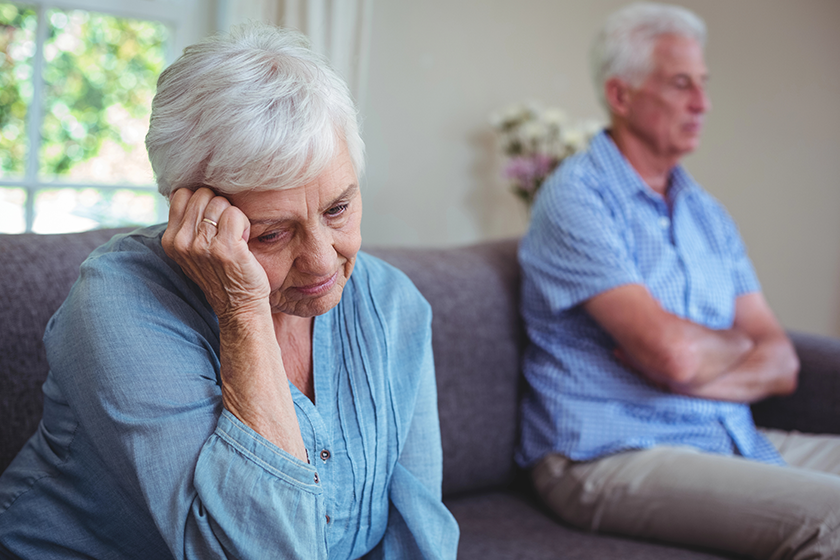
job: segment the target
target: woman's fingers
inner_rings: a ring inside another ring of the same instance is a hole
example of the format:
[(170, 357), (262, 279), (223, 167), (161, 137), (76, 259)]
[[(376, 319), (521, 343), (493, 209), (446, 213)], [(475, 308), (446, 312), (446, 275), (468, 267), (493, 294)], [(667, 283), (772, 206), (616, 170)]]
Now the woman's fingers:
[(166, 254), (183, 266), (182, 262), (178, 257), (183, 253), (188, 252), (194, 243), (198, 222), (202, 219), (204, 211), (211, 198), (216, 195), (209, 189), (203, 187), (194, 192), (186, 188), (182, 188), (175, 191), (170, 197), (170, 207), (168, 225), (162, 240)]
[[(218, 199), (229, 205), (226, 199), (218, 196), (213, 191), (206, 187), (202, 187), (193, 192), (187, 204), (182, 226), (187, 227), (191, 227), (193, 231), (199, 231), (199, 228), (211, 225), (201, 221), (206, 217), (214, 221), (218, 221), (211, 216), (207, 216), (208, 208), (214, 200)], [(222, 214), (220, 210), (217, 214)]]
[(165, 251), (201, 289), (218, 315), (234, 311), (242, 305), (253, 307), (254, 303), (268, 298), (270, 290), (266, 274), (249, 250), (247, 242), (250, 226), (248, 218), (225, 198), (217, 195), (209, 188), (201, 188), (194, 192), (181, 188), (170, 196), (170, 220), (162, 241)]
[(192, 196), (193, 192), (188, 189), (179, 189), (170, 195), (169, 223), (181, 223), (187, 204)]
[(236, 207), (228, 204), (217, 220), (218, 226), (218, 234), (220, 235), (230, 243), (238, 243), (245, 242), (242, 246), (247, 248), (250, 230), (250, 221), (244, 213)]
[(205, 242), (210, 243), (220, 232), (220, 218), (225, 211), (232, 206), (226, 198), (214, 195), (204, 204), (203, 192), (201, 200), (197, 201), (196, 208), (203, 204), (203, 209), (190, 217), (197, 220), (194, 227), (198, 235), (202, 237)]
[(188, 189), (179, 189), (170, 195), (170, 204), (168, 222), (167, 228), (163, 235), (162, 242), (164, 248), (168, 256), (176, 260), (174, 255), (169, 252), (173, 247), (175, 238), (183, 222), (188, 202), (192, 196), (192, 192)]
[[(204, 221), (205, 218), (216, 223), (224, 208), (231, 205), (224, 197), (217, 196), (213, 191), (205, 187), (193, 191), (186, 188), (177, 189), (170, 197), (170, 204), (169, 223), (163, 239), (165, 249), (173, 249), (180, 254), (190, 252), (193, 248), (197, 237), (201, 236), (205, 244), (217, 234), (218, 225)], [(208, 211), (215, 213), (207, 216)], [(178, 261), (176, 257), (170, 254), (171, 257)]]
[(202, 218), (206, 207), (212, 198), (216, 196), (210, 189), (203, 187), (195, 191), (185, 188), (177, 189), (170, 197), (170, 205), (169, 224), (179, 226), (190, 224), (196, 225)]
[(204, 209), (202, 217), (213, 221), (214, 222), (218, 223), (224, 211), (231, 206), (230, 202), (225, 198), (221, 196), (215, 196), (210, 199)]

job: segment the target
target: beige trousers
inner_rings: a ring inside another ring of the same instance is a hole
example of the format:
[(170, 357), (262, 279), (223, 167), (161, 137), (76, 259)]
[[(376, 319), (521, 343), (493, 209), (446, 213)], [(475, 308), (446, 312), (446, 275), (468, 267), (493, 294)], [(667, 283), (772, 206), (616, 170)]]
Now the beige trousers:
[(689, 447), (658, 447), (647, 450), (629, 451), (592, 461), (576, 462), (558, 454), (549, 454), (533, 468), (532, 477), (536, 490), (548, 506), (568, 523), (584, 529), (652, 539), (731, 552), (758, 559), (840, 559), (840, 436), (821, 436), (766, 430), (762, 430), (790, 466), (773, 466), (744, 459), (705, 453)]

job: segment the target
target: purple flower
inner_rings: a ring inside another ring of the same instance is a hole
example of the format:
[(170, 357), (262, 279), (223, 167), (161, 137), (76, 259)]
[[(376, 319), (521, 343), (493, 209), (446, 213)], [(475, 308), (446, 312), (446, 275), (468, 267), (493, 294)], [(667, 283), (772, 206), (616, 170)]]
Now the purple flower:
[(539, 153), (528, 156), (517, 156), (510, 159), (503, 170), (503, 174), (507, 179), (511, 180), (515, 183), (517, 188), (527, 192), (535, 192), (549, 173), (556, 167), (557, 163), (556, 159), (546, 154)]

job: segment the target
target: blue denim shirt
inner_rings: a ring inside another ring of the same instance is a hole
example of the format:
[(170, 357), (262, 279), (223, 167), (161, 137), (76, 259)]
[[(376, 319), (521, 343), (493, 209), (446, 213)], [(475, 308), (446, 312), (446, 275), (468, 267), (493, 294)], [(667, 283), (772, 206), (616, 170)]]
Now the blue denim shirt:
[(458, 538), (457, 523), (441, 502), (442, 457), (430, 329), (431, 308), (404, 274), (370, 255), (360, 254), (338, 306), (315, 319), (313, 341), (315, 403), (290, 384), (309, 463), (300, 461), (273, 445), (222, 407), (219, 380), (219, 336), (217, 320), (201, 292), (163, 252), (160, 243), (163, 225), (116, 237), (88, 258), (69, 297), (48, 325), (45, 340), (51, 370), (44, 387), (44, 421), (0, 480), (0, 547), (25, 558), (304, 558), (455, 558)]
[(522, 365), (529, 386), (522, 407), (522, 435), (516, 461), (527, 468), (552, 451), (577, 460), (589, 460), (622, 451), (664, 445), (689, 445), (708, 452), (740, 455), (767, 463), (783, 464), (776, 450), (755, 428), (748, 405), (675, 395), (659, 390), (625, 367), (614, 355), (615, 342), (585, 311), (580, 304), (604, 291), (626, 284), (644, 284), (666, 311), (713, 329), (728, 329), (733, 323), (737, 296), (761, 289), (736, 227), (721, 205), (701, 189), (680, 166), (673, 170), (667, 201), (646, 185), (604, 131), (593, 139), (588, 151), (569, 159), (549, 178), (534, 206), (530, 228), (520, 246), (519, 257), (523, 272), (522, 310), (530, 342)]

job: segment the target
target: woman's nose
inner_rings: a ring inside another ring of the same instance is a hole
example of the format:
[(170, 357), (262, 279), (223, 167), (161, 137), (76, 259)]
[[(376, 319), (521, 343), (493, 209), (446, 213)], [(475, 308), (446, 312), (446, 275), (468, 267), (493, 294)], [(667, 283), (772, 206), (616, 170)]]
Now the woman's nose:
[(327, 276), (335, 272), (335, 251), (332, 241), (332, 235), (323, 228), (317, 228), (314, 230), (307, 232), (305, 242), (301, 244), (300, 251), (296, 259), (295, 264), (296, 268), (300, 271), (313, 276)]

